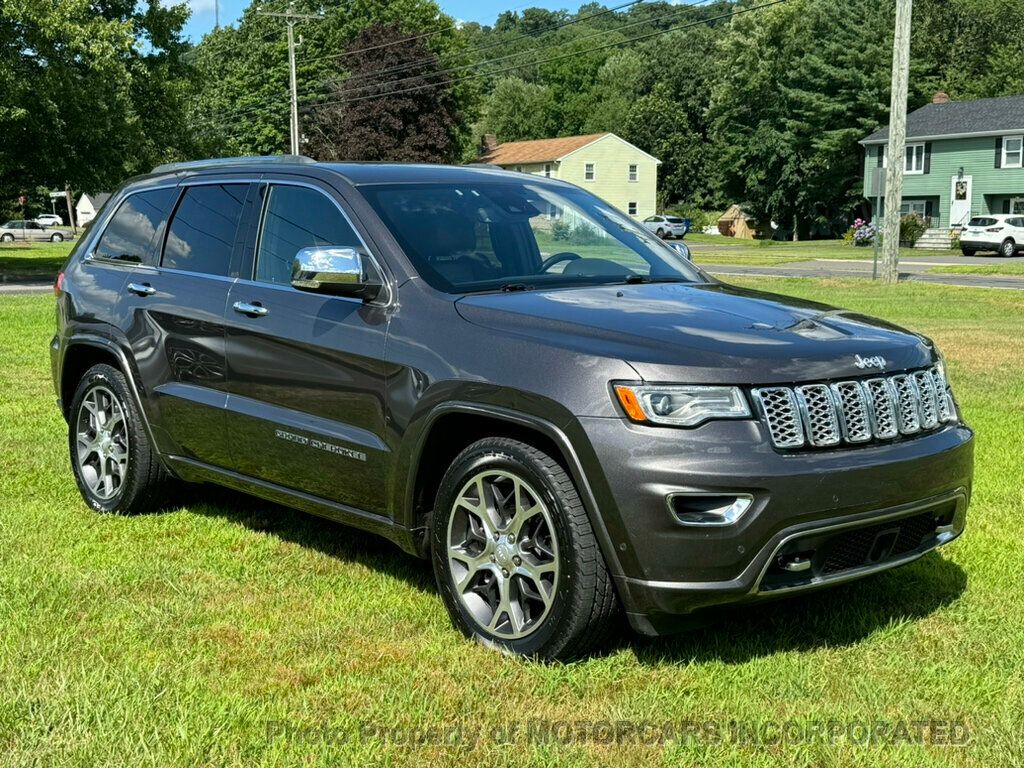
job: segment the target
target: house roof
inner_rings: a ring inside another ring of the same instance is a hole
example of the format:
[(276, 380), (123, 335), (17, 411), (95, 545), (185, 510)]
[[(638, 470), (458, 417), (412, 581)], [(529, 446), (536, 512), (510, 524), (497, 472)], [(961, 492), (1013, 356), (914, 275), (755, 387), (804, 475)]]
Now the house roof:
[[(907, 140), (952, 138), (975, 135), (999, 135), (1007, 133), (1024, 133), (1024, 95), (960, 102), (930, 103), (907, 116)], [(887, 126), (871, 134), (859, 143), (865, 144), (880, 144), (888, 141), (889, 131)]]
[(511, 142), (506, 142), (498, 145), (481, 156), (478, 161), (503, 166), (507, 165), (556, 161), (567, 155), (611, 134), (605, 132), (579, 136)]
[(111, 193), (97, 193), (93, 194), (83, 193), (83, 194), (79, 201), (79, 205), (84, 200), (88, 201), (92, 204), (93, 208), (97, 210), (111, 197)]

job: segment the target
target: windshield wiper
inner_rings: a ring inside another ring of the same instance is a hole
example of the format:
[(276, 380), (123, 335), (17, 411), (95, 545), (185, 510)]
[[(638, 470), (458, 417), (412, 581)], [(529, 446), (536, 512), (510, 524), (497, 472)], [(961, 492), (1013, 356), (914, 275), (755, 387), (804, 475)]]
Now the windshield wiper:
[(684, 277), (669, 276), (654, 277), (636, 274), (625, 277), (624, 282), (627, 284), (665, 283), (686, 282), (692, 282)]
[(532, 287), (524, 283), (509, 283), (501, 286), (501, 292), (518, 292), (531, 290)]

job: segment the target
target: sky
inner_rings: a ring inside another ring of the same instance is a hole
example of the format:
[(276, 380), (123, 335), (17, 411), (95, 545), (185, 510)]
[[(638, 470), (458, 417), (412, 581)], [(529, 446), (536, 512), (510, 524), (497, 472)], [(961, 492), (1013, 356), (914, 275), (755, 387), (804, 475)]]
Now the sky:
[[(583, 3), (581, 0), (488, 0), (439, 0), (439, 4), (443, 11), (458, 20), (467, 21), (477, 21), (490, 25), (502, 11), (525, 7), (542, 7), (554, 10), (563, 8), (574, 12)], [(215, 22), (215, 4), (218, 0), (186, 0), (192, 11), (192, 16), (184, 29), (186, 36), (194, 42), (213, 29)], [(238, 19), (251, 0), (219, 0), (221, 25), (231, 24)]]

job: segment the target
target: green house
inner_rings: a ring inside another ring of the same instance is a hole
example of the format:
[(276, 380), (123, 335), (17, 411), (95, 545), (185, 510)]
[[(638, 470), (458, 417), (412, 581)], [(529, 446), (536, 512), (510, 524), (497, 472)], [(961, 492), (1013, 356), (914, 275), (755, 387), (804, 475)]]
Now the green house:
[[(932, 240), (945, 236), (947, 246), (949, 230), (964, 225), (973, 215), (998, 213), (1024, 213), (1024, 95), (963, 102), (953, 102), (943, 93), (938, 93), (931, 103), (908, 115), (904, 184), (901, 209), (904, 213), (916, 213), (930, 220)], [(886, 149), (889, 132), (885, 127), (859, 142), (865, 147), (864, 194), (874, 211), (880, 199), (884, 210), (885, 167), (888, 161)]]

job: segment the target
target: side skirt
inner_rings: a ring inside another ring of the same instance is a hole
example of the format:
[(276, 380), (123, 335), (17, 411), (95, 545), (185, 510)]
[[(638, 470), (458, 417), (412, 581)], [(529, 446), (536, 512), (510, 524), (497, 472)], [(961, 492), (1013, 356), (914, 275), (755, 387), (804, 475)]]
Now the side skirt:
[(177, 476), (188, 482), (209, 482), (223, 486), (381, 536), (392, 542), (406, 552), (416, 554), (415, 542), (410, 531), (384, 516), (362, 510), (309, 494), (181, 456), (169, 456), (164, 459)]

